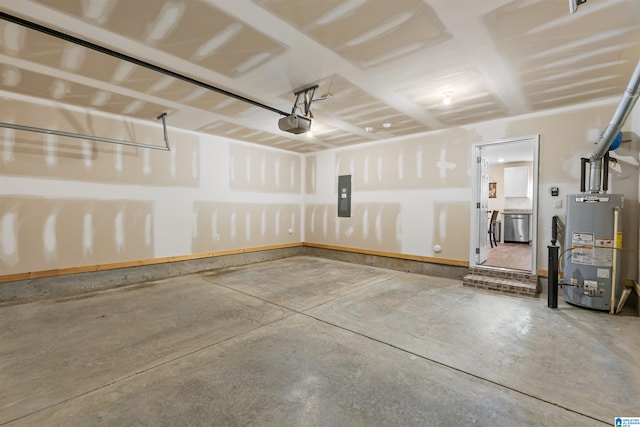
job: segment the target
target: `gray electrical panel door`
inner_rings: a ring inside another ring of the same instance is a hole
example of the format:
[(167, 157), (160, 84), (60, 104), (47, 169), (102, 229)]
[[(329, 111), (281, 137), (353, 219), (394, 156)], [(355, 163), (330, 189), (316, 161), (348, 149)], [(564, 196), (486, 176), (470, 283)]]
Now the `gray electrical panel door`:
[[(567, 195), (567, 214), (565, 230), (565, 248), (573, 248), (563, 256), (563, 281), (564, 298), (566, 302), (580, 306), (603, 310), (609, 310), (611, 306), (612, 278), (616, 280), (616, 300), (620, 297), (622, 290), (620, 282), (621, 255), (617, 253), (615, 265), (613, 259), (614, 248), (621, 246), (623, 196), (619, 194), (590, 195), (586, 194)], [(618, 236), (614, 235), (614, 210), (618, 210)]]
[(344, 175), (338, 177), (338, 217), (351, 217), (351, 175)]

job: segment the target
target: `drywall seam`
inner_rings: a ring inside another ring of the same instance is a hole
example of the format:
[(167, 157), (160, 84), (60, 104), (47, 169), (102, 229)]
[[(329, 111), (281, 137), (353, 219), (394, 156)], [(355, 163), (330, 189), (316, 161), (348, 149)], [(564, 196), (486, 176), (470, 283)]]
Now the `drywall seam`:
[[(608, 105), (615, 106), (619, 103), (620, 96), (606, 98), (596, 101), (534, 112), (518, 116), (514, 116), (495, 119), (458, 126), (452, 126), (447, 128), (400, 136), (392, 138), (370, 141), (345, 147), (338, 147), (320, 151), (322, 152), (306, 153), (302, 154), (305, 158), (309, 156), (317, 155), (321, 153), (330, 153), (361, 149), (365, 146), (370, 147), (387, 143), (396, 143), (408, 140), (435, 135), (456, 129), (474, 130), (479, 131), (486, 127), (505, 125), (515, 120), (523, 120), (534, 119), (539, 117), (552, 116), (568, 112), (577, 111)], [(489, 140), (499, 139), (490, 136)], [(477, 143), (486, 141), (474, 141)]]

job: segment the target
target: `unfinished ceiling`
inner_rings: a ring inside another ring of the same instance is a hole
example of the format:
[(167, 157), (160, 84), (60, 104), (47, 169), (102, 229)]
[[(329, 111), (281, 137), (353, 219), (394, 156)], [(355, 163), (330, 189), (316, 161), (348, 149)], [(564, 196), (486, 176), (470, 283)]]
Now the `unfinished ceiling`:
[[(172, 126), (304, 153), (528, 113), (622, 94), (640, 55), (640, 0), (589, 0), (572, 15), (565, 0), (490, 0), (457, 2), (449, 0), (241, 0), (3, 0), (0, 11), (58, 30), (287, 112), (292, 110), (295, 91), (318, 83), (317, 97), (329, 95), (325, 101), (313, 103), (313, 135), (294, 135), (277, 130), (278, 114), (124, 61), (0, 19), (0, 89), (150, 121), (165, 111)], [(450, 106), (443, 103), (445, 94), (451, 98)]]

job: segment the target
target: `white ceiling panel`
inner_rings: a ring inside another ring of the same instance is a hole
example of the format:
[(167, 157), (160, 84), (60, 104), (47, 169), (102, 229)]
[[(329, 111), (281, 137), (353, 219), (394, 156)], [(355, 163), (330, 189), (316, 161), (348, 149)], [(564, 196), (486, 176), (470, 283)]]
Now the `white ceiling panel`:
[[(10, 22), (0, 18), (0, 89), (112, 113), (153, 120), (159, 113), (168, 112), (168, 125), (303, 153), (346, 146), (534, 112), (621, 95), (640, 56), (640, 0), (589, 0), (571, 15), (566, 0), (491, 0), (460, 2), (445, 0), (165, 0), (134, 1), (114, 0), (3, 0), (0, 12), (57, 30), (287, 113), (293, 109), (295, 91), (317, 84), (316, 97), (324, 100), (311, 104), (313, 135), (295, 135), (277, 130), (279, 114), (205, 88)], [(449, 105), (442, 103), (446, 94), (452, 99)]]

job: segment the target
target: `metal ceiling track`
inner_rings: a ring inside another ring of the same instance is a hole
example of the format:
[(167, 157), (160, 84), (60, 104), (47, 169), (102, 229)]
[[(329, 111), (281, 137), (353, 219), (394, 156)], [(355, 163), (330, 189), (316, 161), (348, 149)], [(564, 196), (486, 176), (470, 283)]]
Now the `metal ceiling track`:
[(4, 12), (0, 12), (0, 18), (5, 20), (45, 34), (73, 43), (134, 64), (194, 85), (207, 89), (238, 100), (270, 111), (283, 116), (289, 115), (289, 113), (234, 93), (228, 91), (173, 71), (110, 49), (85, 40), (21, 18), (8, 14)]
[[(96, 51), (177, 79), (195, 85), (276, 113), (287, 117), (288, 113), (258, 102), (170, 70), (93, 43), (88, 41), (3, 12), (0, 12), (0, 18), (19, 25)], [(166, 112), (155, 118), (162, 121), (165, 146), (163, 146), (89, 135), (16, 124), (12, 123), (0, 122), (0, 127), (32, 132), (110, 143), (122, 145), (166, 151), (170, 150), (166, 124)]]
[(4, 122), (0, 122), (0, 127), (45, 134), (49, 134), (66, 137), (82, 139), (115, 144), (144, 148), (166, 151), (170, 151), (165, 118), (166, 118), (167, 113), (163, 113), (155, 119), (162, 120), (165, 146), (140, 143), (136, 142), (110, 138), (69, 132), (17, 124)]

